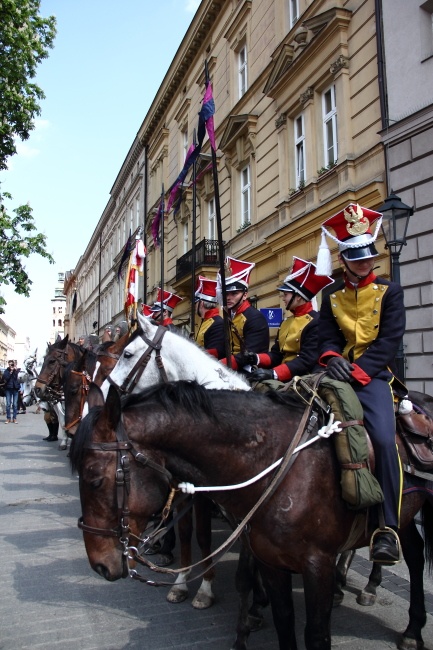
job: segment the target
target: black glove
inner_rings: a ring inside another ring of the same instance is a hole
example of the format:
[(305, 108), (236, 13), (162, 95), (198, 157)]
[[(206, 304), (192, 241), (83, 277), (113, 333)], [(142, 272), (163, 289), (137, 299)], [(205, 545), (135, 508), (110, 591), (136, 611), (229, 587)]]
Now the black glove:
[(354, 366), (348, 361), (342, 357), (335, 356), (330, 359), (327, 364), (326, 368), (326, 372), (332, 379), (347, 382), (353, 379), (351, 373), (354, 369)]
[(257, 365), (258, 361), (257, 354), (253, 352), (245, 351), (246, 352), (241, 352), (235, 355), (235, 359), (238, 366), (242, 368), (247, 365)]
[(271, 369), (267, 369), (259, 368), (254, 371), (248, 376), (249, 379), (255, 381), (262, 381), (267, 380), (274, 379), (274, 371)]

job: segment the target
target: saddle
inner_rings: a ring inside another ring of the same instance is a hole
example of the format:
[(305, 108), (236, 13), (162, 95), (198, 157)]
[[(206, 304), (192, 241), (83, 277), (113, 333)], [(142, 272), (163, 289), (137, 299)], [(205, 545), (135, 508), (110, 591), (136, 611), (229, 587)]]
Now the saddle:
[(433, 420), (426, 414), (420, 411), (415, 405), (413, 410), (408, 413), (396, 413), (396, 426), (397, 430), (408, 456), (409, 464), (419, 471), (424, 472), (433, 471)]

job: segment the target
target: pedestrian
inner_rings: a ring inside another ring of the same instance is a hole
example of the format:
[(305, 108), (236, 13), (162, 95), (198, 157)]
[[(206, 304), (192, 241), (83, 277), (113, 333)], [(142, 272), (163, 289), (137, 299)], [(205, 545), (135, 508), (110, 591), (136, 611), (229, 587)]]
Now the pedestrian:
[(317, 363), (318, 355), (318, 332), (319, 314), (314, 307), (312, 302), (317, 293), (334, 282), (330, 276), (316, 276), (316, 267), (312, 262), (304, 260), (295, 256), (291, 272), (277, 289), (282, 292), (282, 299), (286, 309), (289, 313), (279, 328), (274, 344), (269, 352), (257, 354), (246, 351), (238, 361), (244, 365), (258, 366), (248, 377), (255, 381), (277, 380), (281, 382), (287, 382), (295, 376), (307, 375), (312, 372)]
[[(3, 379), (5, 387), (6, 407), (6, 418), (5, 423), (17, 423), (17, 416), (18, 398), (20, 387), (20, 382), (18, 378), (18, 370), (14, 361), (9, 359), (8, 363), (8, 367), (3, 374)], [(11, 417), (11, 411), (12, 413), (12, 420)]]
[(46, 437), (42, 439), (49, 442), (56, 441), (58, 440), (59, 422), (57, 414), (51, 404), (45, 402), (42, 407), (44, 412), (44, 420), (47, 426), (49, 433), (50, 434)]
[[(338, 244), (338, 259), (343, 269), (344, 279), (322, 303), (320, 314), (319, 341), (319, 363), (326, 368), (331, 378), (351, 384), (363, 406), (365, 426), (371, 438), (375, 454), (375, 473), (384, 494), (383, 517), (378, 513), (379, 528), (373, 533), (371, 559), (377, 563), (392, 564), (400, 559), (400, 547), (398, 535), (400, 507), (402, 490), (402, 471), (395, 440), (395, 420), (393, 395), (391, 385), (394, 379), (391, 369), (405, 329), (405, 310), (401, 285), (375, 275), (373, 268), (378, 253), (375, 244), (383, 216), (378, 212), (353, 203), (322, 223), (323, 237), (319, 256), (331, 258), (326, 242), (326, 235)], [(335, 232), (335, 236), (328, 231), (329, 227)]]
[[(243, 357), (239, 354), (246, 351), (258, 353), (268, 352), (269, 348), (269, 327), (265, 316), (249, 302), (248, 297), (249, 281), (251, 272), (255, 264), (227, 256), (225, 264), (226, 272), (225, 282), (227, 307), (228, 311), (230, 329), (231, 367), (235, 370), (240, 370)], [(221, 281), (220, 274), (218, 274), (218, 295), (221, 291)], [(221, 303), (223, 297), (219, 296)], [(223, 358), (222, 363), (227, 362)]]
[(220, 360), (225, 357), (224, 323), (218, 306), (216, 293), (217, 289), (217, 281), (207, 278), (203, 276), (199, 276), (195, 293), (195, 303), (197, 315), (202, 319), (195, 339), (196, 343), (210, 354)]

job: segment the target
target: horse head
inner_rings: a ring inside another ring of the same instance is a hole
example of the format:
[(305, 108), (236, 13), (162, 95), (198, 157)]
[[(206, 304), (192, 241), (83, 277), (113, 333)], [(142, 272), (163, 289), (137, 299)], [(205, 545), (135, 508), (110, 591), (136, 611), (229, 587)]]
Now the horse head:
[(42, 367), (36, 381), (35, 388), (35, 392), (38, 398), (46, 397), (46, 392), (50, 393), (57, 398), (61, 397), (64, 370), (69, 363), (78, 359), (83, 354), (84, 350), (76, 344), (69, 342), (69, 338), (67, 334), (65, 338), (49, 346), (43, 361)]
[(151, 385), (164, 381), (173, 381), (186, 380), (195, 381), (207, 388), (241, 390), (250, 390), (250, 386), (243, 377), (227, 368), (188, 338), (155, 324), (149, 319), (138, 313), (139, 329), (134, 332), (109, 377), (102, 385), (102, 391), (106, 396), (110, 384), (117, 386), (123, 393), (136, 393)]
[[(83, 532), (85, 545), (90, 564), (95, 571), (109, 581), (116, 580), (127, 575), (123, 541), (130, 536), (139, 539), (150, 517), (160, 511), (166, 500), (169, 489), (167, 474), (163, 467), (146, 456), (143, 466), (133, 460), (133, 456), (127, 451), (137, 449), (126, 436), (122, 424), (120, 398), (116, 389), (111, 386), (105, 402), (100, 389), (93, 382), (89, 389), (88, 401), (89, 413), (82, 421), (71, 443), (70, 460), (73, 471), (78, 471), (82, 515), (79, 525)], [(160, 467), (161, 471), (155, 470), (155, 466)]]

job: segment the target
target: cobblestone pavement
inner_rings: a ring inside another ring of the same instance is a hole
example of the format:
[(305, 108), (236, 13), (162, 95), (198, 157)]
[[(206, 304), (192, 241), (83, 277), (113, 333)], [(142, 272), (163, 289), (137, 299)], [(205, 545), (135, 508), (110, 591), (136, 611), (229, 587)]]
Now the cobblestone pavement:
[[(189, 601), (176, 605), (166, 602), (167, 587), (154, 588), (128, 579), (112, 583), (106, 582), (92, 571), (88, 562), (81, 534), (76, 525), (80, 511), (77, 478), (71, 475), (66, 452), (58, 450), (56, 443), (48, 443), (42, 440), (48, 433), (42, 414), (35, 414), (35, 407), (31, 407), (25, 415), (18, 415), (18, 425), (7, 425), (0, 421), (0, 650), (42, 649), (47, 650), (97, 650), (199, 648), (203, 650), (228, 650), (234, 639), (237, 605), (234, 581), (237, 553), (232, 551), (218, 566), (215, 584), (216, 604), (208, 610), (195, 611)], [(407, 570), (404, 564), (385, 572), (384, 586), (379, 589), (378, 601), (372, 609), (356, 605), (356, 593), (364, 584), (371, 565), (362, 553), (356, 556), (349, 578), (344, 604), (334, 611), (332, 623), (333, 646), (346, 650), (395, 648), (398, 634), (406, 627), (409, 589)], [(249, 650), (278, 650), (270, 611), (266, 609), (264, 629), (250, 636)], [(302, 584), (299, 576), (295, 576), (294, 600), (297, 613), (297, 636), (302, 650), (304, 618)], [(426, 650), (433, 650), (433, 582), (426, 577), (426, 592), (429, 615), (424, 634)], [(215, 546), (227, 537), (226, 525), (216, 518), (213, 522)]]

